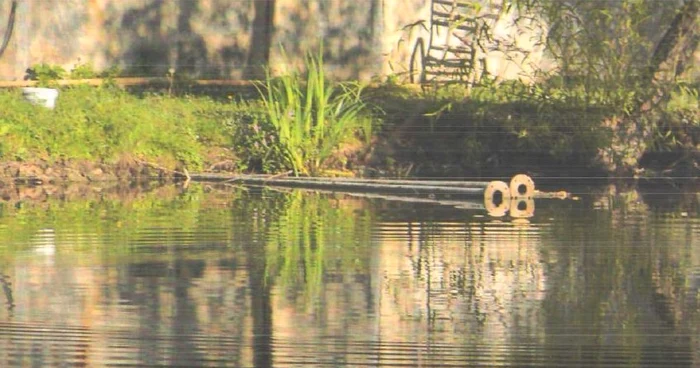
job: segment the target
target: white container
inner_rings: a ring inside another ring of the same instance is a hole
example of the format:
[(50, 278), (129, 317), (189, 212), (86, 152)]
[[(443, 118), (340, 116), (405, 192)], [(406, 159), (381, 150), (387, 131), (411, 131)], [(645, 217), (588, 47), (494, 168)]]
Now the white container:
[(50, 109), (55, 108), (55, 103), (58, 96), (58, 90), (49, 88), (28, 87), (26, 88), (22, 88), (22, 92), (25, 99), (34, 104), (46, 107)]

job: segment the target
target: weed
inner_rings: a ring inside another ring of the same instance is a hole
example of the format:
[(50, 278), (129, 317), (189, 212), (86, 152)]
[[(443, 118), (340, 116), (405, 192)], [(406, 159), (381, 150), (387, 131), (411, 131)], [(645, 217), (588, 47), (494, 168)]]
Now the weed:
[(90, 63), (84, 63), (78, 62), (70, 72), (68, 76), (71, 79), (88, 79), (95, 78), (99, 75), (94, 69), (93, 65)]
[(268, 69), (264, 85), (259, 86), (259, 90), (267, 116), (274, 130), (274, 140), (284, 158), (284, 164), (297, 174), (317, 174), (340, 144), (351, 138), (361, 129), (366, 135), (371, 119), (368, 108), (361, 96), (364, 87), (358, 83), (335, 83), (328, 81), (325, 77), (322, 55), (322, 51), (316, 56), (308, 54), (305, 60), (305, 75), (295, 70), (274, 78)]
[(51, 65), (42, 63), (34, 65), (26, 71), (28, 79), (37, 81), (37, 85), (44, 87), (52, 87), (56, 85), (56, 81), (62, 79), (66, 76), (66, 71), (63, 67), (56, 65)]

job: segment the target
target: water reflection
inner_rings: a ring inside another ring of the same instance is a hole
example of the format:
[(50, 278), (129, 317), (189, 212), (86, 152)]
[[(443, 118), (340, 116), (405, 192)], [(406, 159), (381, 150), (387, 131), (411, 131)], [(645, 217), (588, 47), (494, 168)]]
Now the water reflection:
[(382, 366), (531, 366), (700, 365), (700, 225), (694, 205), (657, 207), (642, 194), (599, 192), (578, 202), (552, 201), (533, 202), (511, 203), (509, 216), (494, 219), (479, 209), (423, 201), (411, 202), (333, 194), (195, 185), (187, 189), (169, 187), (129, 194), (103, 191), (93, 198), (0, 204), (0, 284), (5, 308), (0, 308), (0, 366), (120, 365), (125, 366)]
[(8, 275), (0, 274), (0, 284), (3, 291), (4, 296), (4, 300), (8, 315), (11, 315), (12, 310), (14, 309), (14, 300), (13, 296), (11, 280)]

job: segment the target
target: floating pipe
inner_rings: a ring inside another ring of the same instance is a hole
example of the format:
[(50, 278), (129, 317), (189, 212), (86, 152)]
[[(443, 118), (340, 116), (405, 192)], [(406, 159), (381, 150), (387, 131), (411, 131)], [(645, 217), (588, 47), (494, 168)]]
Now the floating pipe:
[[(346, 183), (391, 184), (401, 185), (422, 186), (436, 186), (459, 187), (465, 187), (469, 188), (478, 187), (485, 187), (494, 181), (449, 181), (427, 180), (413, 180), (409, 179), (405, 180), (379, 179), (347, 178), (324, 178), (314, 177), (310, 178), (302, 177), (289, 177), (283, 179), (306, 181), (330, 181), (336, 183)], [(530, 176), (523, 174), (517, 174), (511, 179), (509, 189), (511, 197), (533, 197), (535, 194), (535, 184)]]
[(379, 184), (413, 185), (424, 186), (441, 186), (464, 187), (486, 187), (491, 181), (448, 181), (408, 179), (403, 180), (387, 179), (375, 179), (353, 178), (333, 178), (311, 177), (285, 177), (284, 179), (294, 180), (315, 181), (324, 181), (345, 182)]
[(349, 180), (314, 178), (308, 180), (304, 178), (278, 178), (254, 176), (228, 176), (205, 174), (193, 174), (189, 177), (193, 180), (204, 180), (255, 185), (263, 185), (302, 188), (348, 191), (399, 194), (410, 195), (453, 195), (459, 197), (480, 197), (490, 203), (488, 210), (500, 210), (511, 200), (509, 185), (501, 181), (483, 182), (484, 186), (448, 186), (436, 181), (434, 185), (423, 184), (419, 185), (386, 183), (378, 180), (370, 182), (359, 180)]
[[(459, 200), (451, 200), (406, 196), (383, 194), (343, 192), (344, 194), (356, 197), (376, 199), (412, 203), (424, 203), (451, 206), (460, 209), (486, 211), (490, 217), (502, 217), (506, 215), (512, 202), (511, 200), (503, 201), (497, 205), (487, 200), (481, 201), (473, 199)], [(336, 193), (331, 191), (326, 191), (329, 193)]]

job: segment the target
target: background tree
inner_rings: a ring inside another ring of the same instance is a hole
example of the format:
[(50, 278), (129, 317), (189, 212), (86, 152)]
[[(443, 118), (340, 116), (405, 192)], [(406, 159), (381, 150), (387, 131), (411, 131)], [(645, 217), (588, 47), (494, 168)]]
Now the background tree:
[(700, 40), (700, 0), (614, 0), (608, 1), (562, 0), (504, 0), (503, 10), (516, 12), (515, 23), (535, 20), (546, 34), (544, 40), (547, 54), (555, 61), (557, 68), (538, 77), (548, 83), (570, 89), (582, 88), (586, 104), (593, 105), (602, 103), (615, 105), (619, 113), (602, 121), (601, 126), (610, 130), (611, 144), (599, 152), (598, 161), (607, 171), (622, 175), (629, 175), (635, 172), (643, 155), (654, 149), (658, 149), (660, 140), (665, 148), (684, 152), (680, 162), (687, 163), (686, 168), (696, 173), (700, 140), (698, 109), (690, 109), (685, 116), (668, 116), (668, 104), (674, 94), (687, 93), (688, 100), (697, 99), (698, 82), (695, 71), (695, 58)]

